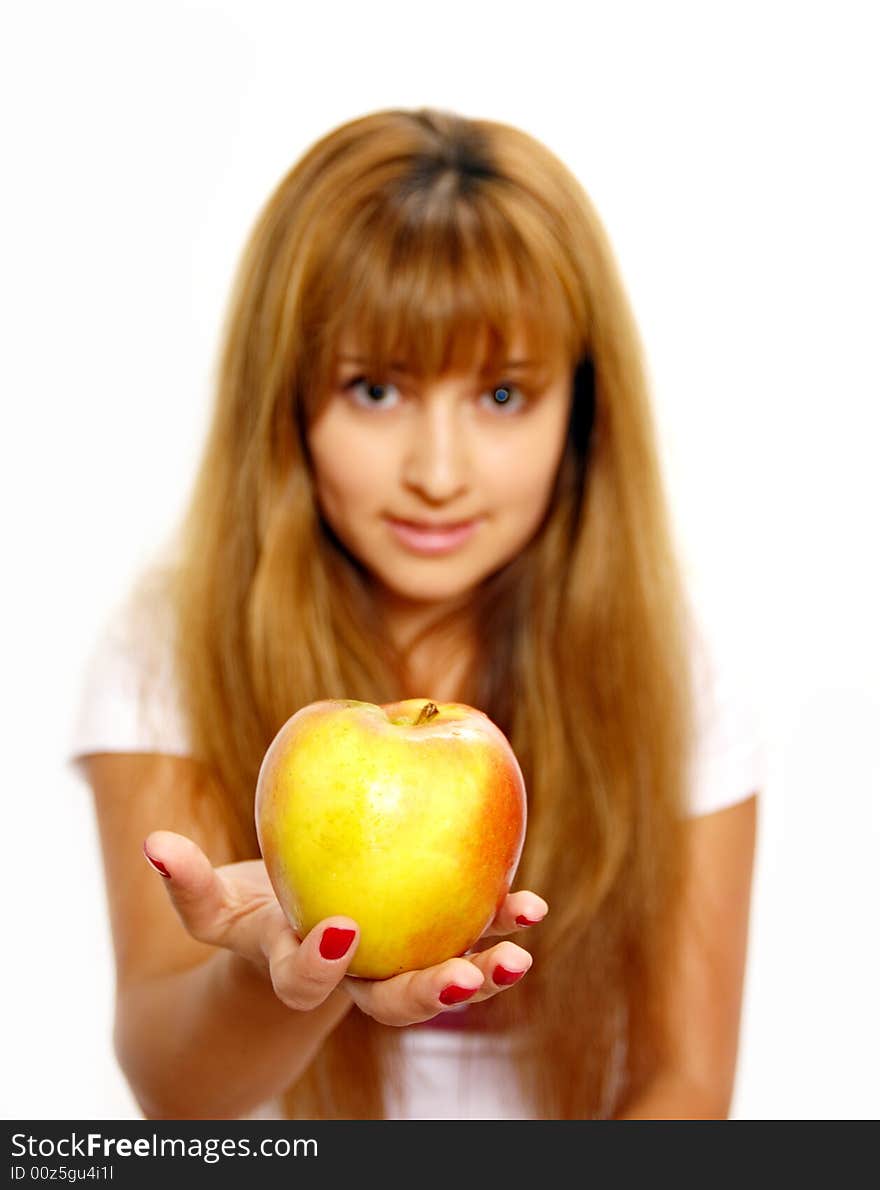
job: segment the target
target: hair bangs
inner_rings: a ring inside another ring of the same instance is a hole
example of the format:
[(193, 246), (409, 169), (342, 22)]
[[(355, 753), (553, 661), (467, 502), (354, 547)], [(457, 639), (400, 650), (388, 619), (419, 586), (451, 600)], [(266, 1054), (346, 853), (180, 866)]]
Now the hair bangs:
[(323, 328), (319, 386), (326, 391), (343, 354), (380, 377), (398, 371), (422, 380), (450, 373), (471, 371), (500, 378), (509, 364), (542, 377), (560, 358), (574, 363), (578, 340), (573, 313), (545, 242), (529, 242), (523, 233), (489, 202), (461, 196), (444, 204), (441, 212), (424, 202), (416, 213), (414, 195), (401, 203), (390, 203), (361, 221), (354, 221), (336, 243), (333, 258), (320, 265), (326, 305), (318, 321)]

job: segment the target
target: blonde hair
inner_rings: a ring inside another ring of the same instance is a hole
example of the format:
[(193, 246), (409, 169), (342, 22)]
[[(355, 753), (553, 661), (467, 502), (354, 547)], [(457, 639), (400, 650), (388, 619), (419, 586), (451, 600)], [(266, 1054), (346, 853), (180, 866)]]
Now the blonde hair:
[[(277, 729), (303, 704), (328, 697), (390, 702), (399, 698), (406, 661), (385, 637), (364, 568), (329, 535), (316, 504), (307, 435), (343, 329), (356, 326), (379, 374), (391, 359), (405, 358), (427, 376), (467, 358), (487, 328), (492, 359), (502, 358), (519, 324), (542, 357), (561, 351), (571, 363), (573, 402), (567, 441), (546, 517), (527, 549), (473, 592), (481, 651), (461, 694), (502, 728), (519, 758), (528, 789), (530, 824), (515, 887), (537, 890), (552, 906), (545, 923), (515, 939), (535, 956), (532, 970), (517, 988), (472, 1007), (485, 1026), (524, 1039), (513, 1060), (520, 1084), (538, 1119), (607, 1117), (659, 1067), (666, 1049), (660, 990), (680, 915), (684, 806), (693, 733), (689, 612), (668, 514), (639, 336), (604, 229), (580, 183), (542, 143), (515, 127), (431, 109), (378, 111), (353, 120), (318, 140), (282, 179), (259, 216), (241, 260), (225, 324), (212, 423), (178, 538), (180, 562), (167, 577), (176, 630), (176, 666), (194, 744), (241, 860), (259, 856), (253, 818), (256, 775)], [(382, 1118), (399, 1068), (401, 1034), (353, 1009), (284, 1098), (289, 1118)]]

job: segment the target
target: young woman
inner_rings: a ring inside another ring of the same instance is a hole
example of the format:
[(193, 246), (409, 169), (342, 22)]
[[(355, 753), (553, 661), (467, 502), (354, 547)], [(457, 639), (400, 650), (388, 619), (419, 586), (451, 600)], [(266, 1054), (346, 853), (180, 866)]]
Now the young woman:
[[(580, 183), (546, 147), (516, 127), (425, 109), (377, 111), (337, 128), (311, 147), (282, 181), (262, 211), (242, 259), (225, 327), (213, 419), (190, 503), (169, 557), (149, 570), (95, 651), (72, 748), (97, 805), (117, 966), (116, 1055), (147, 1117), (385, 1118), (411, 1115), (548, 1118), (726, 1116), (735, 1076), (761, 755), (714, 667), (683, 580), (665, 497), (638, 333), (604, 231)], [(477, 706), (506, 733), (528, 786), (528, 830), (515, 890), (472, 953), (376, 983), (346, 976), (358, 943), (357, 921), (330, 917), (299, 942), (282, 914), (259, 856), (254, 823), (255, 776), (272, 737), (295, 709), (321, 698), (351, 698), (380, 703), (422, 697)]]

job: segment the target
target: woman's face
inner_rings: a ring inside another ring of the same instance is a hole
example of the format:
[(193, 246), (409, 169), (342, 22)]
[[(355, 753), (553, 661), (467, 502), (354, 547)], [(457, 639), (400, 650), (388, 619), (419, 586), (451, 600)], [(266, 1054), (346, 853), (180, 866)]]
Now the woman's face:
[[(532, 538), (545, 513), (564, 448), (571, 404), (573, 373), (567, 361), (538, 360), (541, 371), (508, 363), (499, 376), (480, 376), (479, 369), (448, 374), (421, 383), (398, 369), (383, 377), (365, 374), (358, 342), (349, 335), (341, 339), (334, 382), (308, 433), (321, 512), (341, 542), (365, 565), (394, 605), (449, 605), (464, 598), (479, 583), (514, 558)], [(469, 533), (448, 540), (414, 536), (394, 527), (394, 520), (439, 525), (474, 522)], [(521, 341), (515, 343), (512, 360), (522, 360)]]

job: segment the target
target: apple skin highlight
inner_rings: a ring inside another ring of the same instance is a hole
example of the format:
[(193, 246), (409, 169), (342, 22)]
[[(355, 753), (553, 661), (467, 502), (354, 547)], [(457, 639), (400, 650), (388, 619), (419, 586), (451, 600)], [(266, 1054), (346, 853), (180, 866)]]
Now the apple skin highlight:
[(428, 967), (468, 951), (490, 924), (508, 891), (523, 849), (526, 823), (526, 791), (520, 767), (506, 737), (484, 713), (462, 703), (436, 703), (421, 697), (383, 706), (354, 700), (322, 700), (303, 707), (283, 725), (264, 756), (257, 781), (255, 819), (260, 846), (272, 886), (292, 927), (302, 937), (326, 916), (350, 915), (360, 926), (360, 941), (348, 974), (379, 980), (404, 971)]

